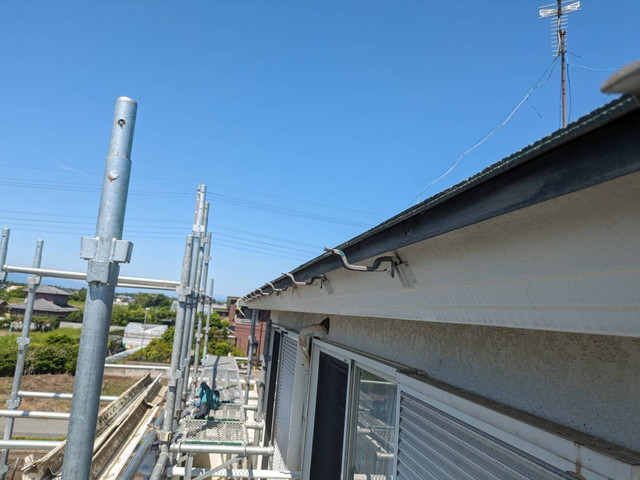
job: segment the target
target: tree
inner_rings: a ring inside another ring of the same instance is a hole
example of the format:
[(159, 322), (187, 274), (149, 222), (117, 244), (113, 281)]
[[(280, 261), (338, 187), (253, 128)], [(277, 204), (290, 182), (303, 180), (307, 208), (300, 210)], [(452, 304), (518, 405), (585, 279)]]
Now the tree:
[(71, 301), (72, 300), (77, 301), (84, 302), (86, 301), (87, 289), (85, 288), (81, 288), (74, 293), (69, 297)]
[(81, 311), (74, 311), (76, 312), (71, 312), (67, 317), (67, 321), (77, 323), (82, 323), (83, 319), (83, 312)]
[(166, 307), (170, 308), (172, 304), (173, 300), (169, 297), (163, 294), (138, 293), (134, 295), (134, 299), (131, 305), (143, 309), (149, 307)]

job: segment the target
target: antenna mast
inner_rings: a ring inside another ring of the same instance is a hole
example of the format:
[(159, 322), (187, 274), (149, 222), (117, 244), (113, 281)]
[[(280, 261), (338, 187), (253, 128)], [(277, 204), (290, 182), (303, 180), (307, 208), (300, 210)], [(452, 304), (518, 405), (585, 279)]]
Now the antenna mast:
[(567, 122), (566, 117), (566, 55), (565, 42), (567, 30), (567, 14), (573, 12), (580, 10), (580, 1), (576, 1), (568, 4), (567, 0), (557, 0), (556, 4), (545, 5), (539, 9), (539, 18), (550, 18), (551, 22), (553, 56), (557, 56), (561, 57), (561, 91), (562, 113), (562, 126), (566, 127)]

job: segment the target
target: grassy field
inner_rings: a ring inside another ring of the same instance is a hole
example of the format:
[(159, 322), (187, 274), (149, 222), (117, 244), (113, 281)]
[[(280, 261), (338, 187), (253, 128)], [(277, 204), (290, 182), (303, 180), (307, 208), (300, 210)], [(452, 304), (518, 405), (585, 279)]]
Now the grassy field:
[[(73, 393), (74, 377), (65, 373), (59, 375), (27, 375), (23, 377), (21, 389), (29, 391), (40, 391), (64, 393)], [(70, 411), (71, 401), (65, 400), (43, 399), (33, 399), (27, 398), (22, 400), (20, 407), (21, 410), (62, 412)], [(102, 395), (119, 395), (136, 382), (138, 378), (132, 377), (104, 376), (102, 390)], [(6, 478), (16, 480), (22, 477), (20, 471), (27, 455), (33, 454), (37, 459), (47, 453), (40, 450), (35, 451), (11, 450), (9, 458), (9, 463), (11, 467)], [(0, 377), (0, 401), (3, 406), (10, 395), (13, 377)], [(63, 438), (55, 439), (48, 438), (45, 440), (63, 440)], [(108, 405), (102, 402), (101, 407)], [(25, 439), (24, 437), (14, 437)]]
[[(23, 376), (21, 390), (34, 391), (39, 391), (63, 393), (73, 393), (73, 387), (74, 377), (67, 374), (60, 374), (58, 375), (27, 375)], [(70, 409), (71, 402), (67, 400), (37, 399), (25, 398), (21, 403), (20, 410), (31, 410), (61, 412), (68, 412)], [(136, 382), (138, 379), (134, 377), (106, 376), (103, 378), (102, 395), (119, 395)], [(0, 377), (0, 404), (5, 405), (5, 402), (10, 396), (13, 379), (12, 377)]]

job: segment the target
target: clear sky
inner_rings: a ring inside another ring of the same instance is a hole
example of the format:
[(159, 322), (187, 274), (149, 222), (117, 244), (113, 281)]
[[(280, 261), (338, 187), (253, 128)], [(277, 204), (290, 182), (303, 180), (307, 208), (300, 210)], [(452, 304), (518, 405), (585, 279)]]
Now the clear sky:
[[(545, 73), (552, 63), (549, 22), (538, 18), (539, 1), (322, 0), (94, 1), (5, 1), (0, 2), (0, 227), (12, 228), (8, 264), (31, 265), (37, 238), (45, 239), (43, 267), (86, 271), (86, 263), (79, 258), (79, 237), (94, 235), (102, 172), (108, 147), (114, 100), (123, 94), (139, 101), (124, 238), (135, 243), (132, 262), (120, 270), (126, 275), (178, 279), (186, 234), (191, 230), (198, 181), (207, 184), (213, 242), (211, 275), (216, 281), (216, 296), (241, 295), (322, 253), (322, 246), (335, 246), (559, 128), (559, 65), (546, 83), (540, 85), (495, 135), (465, 157), (451, 173), (424, 191), (466, 151), (506, 118), (532, 87), (547, 78)], [(582, 11), (570, 14), (568, 39), (571, 121), (612, 99), (598, 92), (600, 84), (618, 68), (640, 57), (640, 0), (582, 0)]]

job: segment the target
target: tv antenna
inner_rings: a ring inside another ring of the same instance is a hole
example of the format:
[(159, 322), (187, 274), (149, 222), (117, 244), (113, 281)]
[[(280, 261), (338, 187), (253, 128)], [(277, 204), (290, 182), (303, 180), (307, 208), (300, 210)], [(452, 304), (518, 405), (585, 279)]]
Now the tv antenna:
[(553, 48), (552, 55), (561, 58), (561, 90), (562, 112), (562, 126), (566, 128), (566, 54), (565, 43), (567, 31), (567, 14), (580, 10), (580, 1), (557, 0), (556, 4), (551, 4), (540, 7), (539, 12), (539, 18), (550, 18), (551, 24), (552, 48)]

